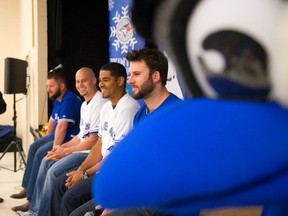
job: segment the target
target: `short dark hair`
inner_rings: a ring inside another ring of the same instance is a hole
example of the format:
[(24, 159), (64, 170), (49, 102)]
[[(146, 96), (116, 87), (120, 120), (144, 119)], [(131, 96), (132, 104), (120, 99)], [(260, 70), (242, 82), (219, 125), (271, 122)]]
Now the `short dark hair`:
[(58, 71), (52, 71), (54, 72), (49, 72), (47, 76), (47, 80), (51, 79), (55, 79), (59, 84), (61, 82), (65, 84), (66, 87), (67, 85), (66, 78), (64, 74), (62, 72)]
[(160, 72), (161, 80), (162, 85), (165, 86), (167, 81), (168, 71), (168, 62), (167, 58), (163, 53), (158, 50), (153, 48), (144, 47), (138, 50), (132, 50), (132, 52), (128, 52), (126, 55), (126, 59), (131, 62), (144, 60), (144, 61), (147, 65), (150, 71), (150, 74), (155, 73), (153, 72), (158, 71)]
[(116, 79), (122, 76), (123, 77), (125, 82), (124, 83), (126, 87), (127, 78), (127, 74), (126, 69), (122, 64), (114, 62), (110, 62), (112, 63), (108, 63), (103, 66), (102, 66), (100, 70), (105, 70), (110, 71), (111, 75), (111, 76), (116, 77)]

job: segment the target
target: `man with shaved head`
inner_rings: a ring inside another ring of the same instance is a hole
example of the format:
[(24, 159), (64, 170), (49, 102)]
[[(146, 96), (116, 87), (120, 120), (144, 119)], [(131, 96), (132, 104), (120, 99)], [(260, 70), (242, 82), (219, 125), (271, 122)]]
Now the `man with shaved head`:
[[(98, 138), (97, 134), (98, 132), (99, 116), (101, 107), (107, 101), (103, 97), (97, 86), (97, 79), (93, 70), (84, 66), (76, 72), (75, 78), (76, 88), (81, 96), (85, 99), (81, 106), (80, 132), (72, 140), (54, 148), (42, 160), (37, 179), (31, 202), (30, 203), (29, 212), (26, 212), (26, 215), (30, 215), (37, 211), (41, 203), (42, 203), (48, 206), (49, 204), (51, 193), (49, 193), (52, 189), (55, 178), (63, 173), (74, 169), (80, 165), (84, 161), (93, 145), (95, 144)], [(21, 215), (23, 215), (23, 211), (16, 211)]]

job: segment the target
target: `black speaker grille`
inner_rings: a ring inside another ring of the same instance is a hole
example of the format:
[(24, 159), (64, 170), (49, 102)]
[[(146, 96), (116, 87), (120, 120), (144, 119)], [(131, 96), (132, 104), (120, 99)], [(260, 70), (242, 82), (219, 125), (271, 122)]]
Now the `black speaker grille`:
[(14, 94), (19, 93), (26, 94), (27, 90), (26, 89), (26, 72), (28, 64), (27, 61), (9, 57), (5, 59), (5, 78), (4, 93), (7, 94)]

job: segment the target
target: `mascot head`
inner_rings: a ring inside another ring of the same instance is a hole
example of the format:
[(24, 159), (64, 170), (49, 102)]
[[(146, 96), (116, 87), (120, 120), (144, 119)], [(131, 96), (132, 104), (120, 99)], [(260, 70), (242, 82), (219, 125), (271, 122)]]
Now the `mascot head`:
[(132, 19), (137, 32), (149, 42), (153, 42), (165, 50), (175, 63), (187, 93), (192, 97), (231, 98), (251, 100), (267, 100), (276, 99), (288, 107), (288, 0), (203, 0), (199, 1), (187, 0), (148, 0), (146, 1), (134, 1), (132, 13)]

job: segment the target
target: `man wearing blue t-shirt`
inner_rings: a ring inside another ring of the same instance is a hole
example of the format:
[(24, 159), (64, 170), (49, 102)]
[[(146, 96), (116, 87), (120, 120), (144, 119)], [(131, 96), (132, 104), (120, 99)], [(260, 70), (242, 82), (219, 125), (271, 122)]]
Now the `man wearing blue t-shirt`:
[(168, 66), (167, 59), (164, 54), (159, 51), (155, 49), (143, 48), (139, 50), (135, 50), (130, 53), (126, 53), (126, 57), (130, 64), (130, 77), (128, 82), (131, 86), (132, 90), (132, 95), (134, 99), (144, 99), (144, 104), (135, 116), (134, 121), (134, 127), (141, 119), (141, 121), (157, 109), (157, 112), (167, 107), (168, 104), (180, 100), (175, 95), (167, 91), (165, 86), (167, 81), (168, 70)]
[(22, 211), (28, 210), (29, 206), (29, 201), (32, 197), (35, 183), (41, 162), (47, 152), (51, 150), (52, 148), (70, 140), (75, 135), (79, 133), (80, 113), (80, 109), (82, 102), (80, 98), (66, 88), (67, 86), (64, 74), (58, 71), (53, 72), (48, 74), (46, 85), (49, 99), (53, 101), (53, 109), (48, 124), (47, 131), (45, 136), (37, 140), (31, 145), (29, 149), (27, 163), (24, 175), (22, 181), (22, 186), (24, 189), (17, 194), (10, 195), (12, 198), (19, 199), (27, 197), (28, 202), (22, 205), (13, 207), (12, 210), (15, 211), (21, 210)]

